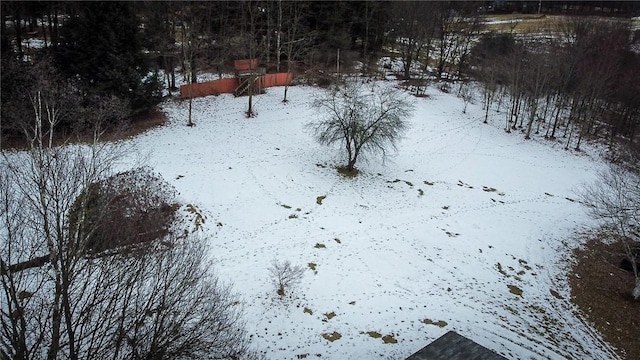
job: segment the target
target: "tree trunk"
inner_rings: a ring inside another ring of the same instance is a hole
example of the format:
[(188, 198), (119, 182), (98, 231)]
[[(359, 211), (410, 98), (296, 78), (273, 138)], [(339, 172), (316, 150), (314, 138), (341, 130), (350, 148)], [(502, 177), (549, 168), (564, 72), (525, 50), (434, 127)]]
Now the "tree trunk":
[(532, 125), (535, 119), (535, 117), (537, 110), (537, 99), (532, 99), (532, 100), (530, 104), (530, 113), (526, 132), (525, 139), (529, 140), (531, 138), (530, 135), (532, 129)]
[(16, 10), (15, 16), (13, 20), (16, 40), (16, 44), (18, 51), (17, 53), (19, 58), (22, 60), (23, 56), (22, 45), (22, 32), (21, 19), (19, 10)]
[(346, 170), (351, 172), (352, 171), (355, 169), (356, 159), (354, 158), (349, 160), (347, 165)]
[(194, 123), (192, 121), (192, 97), (191, 84), (189, 84), (189, 96), (188, 115), (188, 124), (186, 124), (190, 127), (194, 127)]
[(6, 275), (9, 273), (16, 273), (28, 269), (32, 268), (41, 267), (45, 264), (50, 260), (50, 254), (38, 257), (12, 265), (8, 265), (6, 270), (4, 266), (0, 274), (1, 275)]
[(554, 122), (551, 134), (549, 138), (553, 140), (555, 137), (556, 139), (555, 134), (559, 120), (559, 116), (562, 108), (564, 104), (564, 97), (562, 97), (557, 105), (557, 107), (555, 113)]
[(48, 48), (47, 39), (46, 27), (44, 23), (45, 22), (44, 19), (45, 19), (43, 15), (41, 23), (42, 37), (43, 35), (44, 48)]
[(191, 84), (197, 83), (197, 74), (196, 61), (195, 56), (193, 56), (191, 45), (189, 50), (190, 52), (190, 68), (191, 80)]
[[(52, 325), (51, 323), (52, 330), (50, 343), (47, 355), (47, 360), (56, 360), (58, 356), (59, 349), (60, 343), (60, 329), (61, 323), (60, 302), (60, 298), (61, 292), (59, 278), (58, 274), (56, 274), (55, 288), (54, 293), (54, 301), (52, 305)], [(52, 256), (51, 262), (53, 263), (57, 260)]]
[[(276, 70), (279, 74), (280, 70), (280, 60), (281, 54), (282, 48), (281, 50), (282, 44), (281, 44), (282, 22), (282, 0), (278, 0), (278, 31), (276, 41), (276, 49), (277, 47), (276, 60), (277, 64), (276, 65)], [(286, 88), (285, 91), (285, 99), (282, 101), (286, 102)]]

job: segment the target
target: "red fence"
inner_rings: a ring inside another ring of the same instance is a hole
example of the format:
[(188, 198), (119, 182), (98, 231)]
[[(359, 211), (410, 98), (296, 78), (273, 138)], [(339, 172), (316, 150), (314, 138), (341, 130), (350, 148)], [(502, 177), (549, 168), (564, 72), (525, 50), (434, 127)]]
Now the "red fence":
[(272, 74), (267, 74), (258, 79), (262, 82), (263, 87), (267, 87), (280, 86), (290, 85), (292, 81), (292, 73), (276, 73)]
[[(239, 80), (236, 78), (225, 78), (227, 79), (222, 79), (199, 83), (191, 84), (191, 89), (189, 92), (189, 85), (181, 85), (180, 90), (182, 99), (192, 97), (200, 97), (212, 95), (217, 95), (223, 93), (234, 93), (235, 89), (239, 86)], [(281, 86), (290, 85), (292, 81), (292, 73), (276, 73), (274, 74), (267, 74), (260, 77), (255, 82), (260, 84), (262, 88), (277, 86)]]

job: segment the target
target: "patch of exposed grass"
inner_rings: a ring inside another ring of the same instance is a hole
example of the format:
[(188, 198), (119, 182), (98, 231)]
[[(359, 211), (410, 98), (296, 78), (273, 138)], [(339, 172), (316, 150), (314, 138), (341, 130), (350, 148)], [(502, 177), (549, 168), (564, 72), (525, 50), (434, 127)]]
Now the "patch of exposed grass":
[(308, 315), (313, 315), (313, 311), (310, 309), (306, 307), (305, 307), (303, 311), (305, 313), (310, 314)]
[(342, 336), (341, 334), (335, 331), (332, 333), (323, 333), (322, 336), (324, 339), (330, 342), (333, 342), (340, 339)]
[(499, 262), (495, 265), (499, 273), (506, 277), (510, 277), (510, 275), (505, 272), (501, 264)]
[(200, 230), (206, 219), (202, 214), (195, 206), (191, 204), (187, 204), (186, 207), (186, 211), (191, 214), (194, 215), (194, 220), (195, 230)]
[(579, 248), (574, 251), (576, 261), (571, 271), (567, 273), (571, 289), (569, 300), (576, 305), (586, 317), (596, 328), (603, 337), (616, 348), (616, 352), (622, 359), (640, 359), (640, 342), (637, 337), (640, 332), (640, 302), (632, 300), (631, 292), (635, 283), (634, 273), (617, 268), (626, 251), (622, 242), (609, 242), (616, 237), (609, 233), (602, 233), (590, 239), (584, 246)]
[(323, 319), (323, 322), (328, 322), (326, 321), (330, 320), (336, 316), (335, 312), (331, 311), (333, 312), (323, 314), (325, 317), (325, 319)]
[(381, 334), (375, 331), (370, 331), (366, 332), (366, 334), (373, 338), (381, 338), (382, 336)]
[(292, 219), (297, 219), (298, 217), (298, 215), (294, 213), (294, 214), (289, 215), (289, 217), (287, 218)]
[(425, 180), (424, 183), (425, 185), (432, 186), (434, 185), (434, 182), (430, 182)]
[(502, 15), (493, 15), (487, 17), (487, 21), (501, 21), (503, 23), (483, 24), (483, 30), (497, 32), (508, 32), (512, 31), (516, 33), (520, 33), (539, 32), (551, 29), (554, 29), (566, 19), (561, 16), (555, 16), (532, 14), (506, 14)]
[(326, 248), (326, 246), (324, 244), (320, 243), (315, 243), (317, 244), (313, 247), (320, 249), (321, 248)]
[(564, 297), (562, 296), (556, 291), (552, 289), (550, 289), (550, 291), (551, 295), (560, 300), (564, 300)]
[(31, 298), (33, 295), (34, 294), (28, 291), (24, 290), (18, 293), (18, 298), (19, 300), (23, 300)]
[(527, 261), (523, 260), (524, 259), (519, 259), (518, 261), (522, 267), (528, 271), (532, 270), (532, 268), (528, 265)]
[(519, 315), (519, 311), (514, 308), (510, 306), (506, 305), (505, 308), (508, 311), (514, 315), (517, 316)]
[(388, 344), (395, 344), (398, 342), (396, 338), (395, 340), (394, 334), (389, 334), (391, 335), (386, 335), (382, 337), (382, 339), (383, 343)]
[(316, 271), (316, 268), (317, 264), (312, 262), (311, 262), (307, 264), (309, 265), (308, 266), (311, 270)]
[(316, 202), (318, 205), (322, 205), (323, 200), (326, 198), (326, 195), (322, 195), (324, 196), (319, 196), (316, 198)]
[(354, 168), (353, 170), (350, 170), (345, 167), (338, 167), (337, 170), (340, 174), (347, 178), (351, 178), (355, 177), (359, 174), (359, 170)]
[(291, 209), (292, 207), (288, 205), (284, 204), (281, 204), (279, 205), (286, 209)]
[(421, 322), (428, 325), (434, 325), (439, 327), (442, 328), (448, 325), (448, 323), (447, 322), (442, 320), (436, 321), (431, 320), (431, 319), (426, 318), (421, 321)]
[(514, 285), (507, 285), (507, 288), (508, 286), (510, 292), (515, 295), (522, 297), (522, 295), (523, 291), (518, 287)]

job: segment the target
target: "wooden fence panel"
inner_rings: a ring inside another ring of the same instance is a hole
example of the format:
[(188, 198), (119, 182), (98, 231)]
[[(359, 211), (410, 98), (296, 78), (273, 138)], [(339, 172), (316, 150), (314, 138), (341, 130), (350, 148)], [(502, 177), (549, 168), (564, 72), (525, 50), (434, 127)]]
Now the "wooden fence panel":
[[(239, 84), (239, 80), (236, 78), (225, 78), (206, 82), (191, 84), (191, 97), (195, 98), (200, 97), (225, 93), (234, 93)], [(258, 78), (256, 81), (255, 85), (261, 88), (290, 85), (292, 81), (292, 73), (276, 73), (274, 74), (267, 74)], [(189, 85), (181, 85), (180, 90), (182, 99), (189, 98)]]
[(281, 86), (290, 85), (292, 81), (292, 73), (275, 73), (273, 74), (267, 74), (263, 76), (263, 86), (266, 87)]
[[(205, 82), (200, 83), (192, 84), (191, 95), (193, 97), (200, 97), (212, 95), (216, 95), (224, 93), (233, 93), (238, 85), (238, 79), (234, 78), (227, 78)], [(181, 85), (180, 90), (182, 98), (189, 98), (189, 90), (188, 85)]]

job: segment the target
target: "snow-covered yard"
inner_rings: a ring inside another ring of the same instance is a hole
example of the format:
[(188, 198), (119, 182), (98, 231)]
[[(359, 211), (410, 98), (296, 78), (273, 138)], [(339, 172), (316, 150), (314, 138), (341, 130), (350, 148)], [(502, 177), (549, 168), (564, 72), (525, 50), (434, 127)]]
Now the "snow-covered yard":
[[(565, 277), (571, 248), (580, 242), (578, 234), (590, 222), (574, 192), (581, 183), (592, 180), (602, 164), (594, 154), (568, 152), (541, 139), (524, 140), (522, 134), (503, 132), (504, 114), (492, 112), (495, 117), (489, 125), (483, 124), (484, 114), (479, 105), (471, 104), (464, 115), (462, 100), (430, 88), (428, 98), (411, 98), (416, 107), (408, 134), (399, 144), (399, 153), (382, 162), (377, 159), (359, 163), (360, 175), (353, 179), (343, 178), (333, 167), (342, 163), (340, 150), (321, 147), (304, 128), (315, 115), (308, 105), (319, 89), (301, 86), (289, 88), (289, 104), (281, 103), (283, 88), (271, 88), (253, 99), (258, 116), (247, 120), (244, 115), (248, 99), (224, 95), (193, 100), (195, 128), (187, 127), (187, 103), (163, 103), (170, 123), (129, 140), (148, 160), (148, 164), (179, 190), (183, 202), (193, 204), (207, 216), (205, 228), (221, 279), (233, 281), (245, 304), (247, 324), (257, 350), (265, 352), (267, 359), (317, 358), (328, 359), (403, 359), (451, 329), (512, 359), (546, 358), (603, 359), (616, 357), (610, 348), (580, 316), (570, 302)], [(308, 267), (301, 283), (293, 289), (292, 298), (279, 300), (268, 270), (274, 258)], [(322, 335), (341, 335), (332, 343)], [(374, 86), (391, 86), (389, 81)]]

